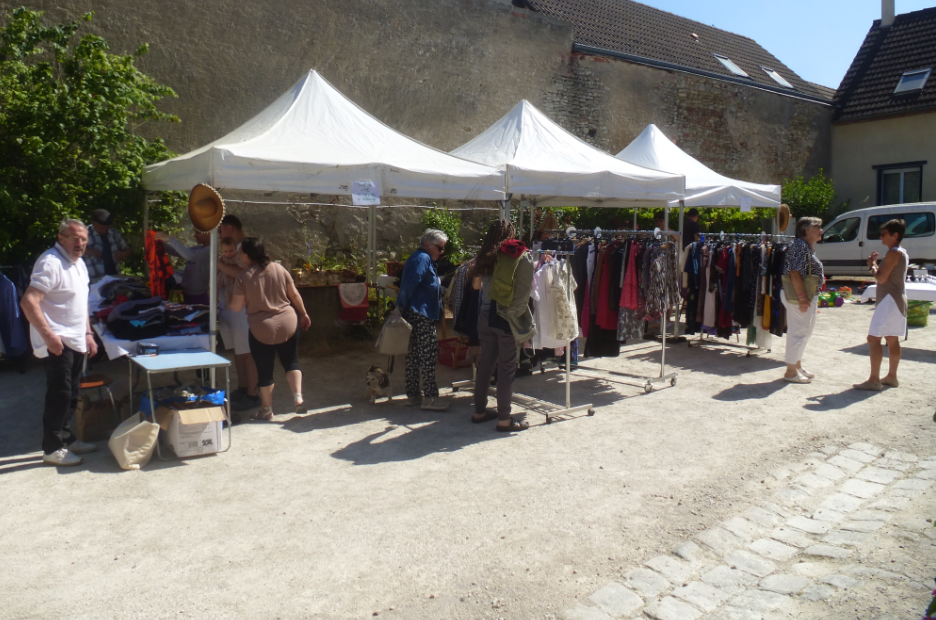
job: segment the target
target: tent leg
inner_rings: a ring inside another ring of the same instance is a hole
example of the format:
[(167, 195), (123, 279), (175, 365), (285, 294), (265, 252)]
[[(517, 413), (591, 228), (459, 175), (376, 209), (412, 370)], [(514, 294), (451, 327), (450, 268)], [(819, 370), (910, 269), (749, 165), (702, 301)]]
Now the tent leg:
[[(683, 234), (684, 230), (684, 220), (685, 210), (684, 201), (680, 200), (678, 215), (678, 229), (680, 233), (677, 257), (677, 266), (683, 265), (684, 246), (693, 240), (686, 240)], [(674, 338), (679, 338), (680, 333), (679, 316), (679, 310), (677, 309), (676, 318), (674, 322)], [(682, 278), (681, 273), (677, 270), (677, 277)]]
[[(149, 192), (144, 189), (143, 196), (143, 203), (142, 207), (143, 219), (142, 244), (145, 253), (146, 234), (149, 229), (149, 215), (148, 200)], [(149, 265), (147, 261), (144, 261), (144, 274), (148, 282), (149, 278)]]
[[(218, 257), (219, 232), (217, 227), (211, 232), (210, 243), (210, 278), (209, 282), (210, 298), (210, 309), (209, 330), (210, 352), (216, 353), (217, 325), (218, 297), (217, 267)], [(210, 374), (210, 384), (212, 388), (216, 388), (216, 369), (211, 367)]]
[(376, 283), (377, 275), (376, 238), (376, 205), (369, 205), (368, 210), (367, 250), (368, 263), (367, 266), (367, 274), (368, 280), (372, 285)]

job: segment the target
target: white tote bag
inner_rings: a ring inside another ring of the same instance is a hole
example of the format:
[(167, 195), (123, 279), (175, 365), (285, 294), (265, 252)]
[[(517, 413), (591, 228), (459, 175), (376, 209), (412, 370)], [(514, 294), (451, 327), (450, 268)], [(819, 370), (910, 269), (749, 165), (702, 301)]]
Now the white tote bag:
[(117, 427), (111, 435), (108, 446), (121, 467), (126, 470), (138, 470), (149, 462), (155, 447), (160, 427), (158, 424), (146, 420), (141, 412), (131, 416)]
[(408, 349), (408, 345), (412, 329), (412, 326), (402, 317), (397, 307), (390, 315), (384, 323), (377, 341), (376, 346), (381, 354), (390, 356), (407, 354)]

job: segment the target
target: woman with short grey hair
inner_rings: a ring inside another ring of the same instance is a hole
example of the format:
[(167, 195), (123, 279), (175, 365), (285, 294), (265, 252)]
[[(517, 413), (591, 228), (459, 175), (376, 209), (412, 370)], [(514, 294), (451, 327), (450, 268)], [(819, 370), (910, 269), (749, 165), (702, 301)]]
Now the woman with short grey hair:
[(436, 322), (443, 319), (441, 297), (441, 283), (436, 270), (436, 264), (444, 252), (448, 237), (443, 231), (428, 228), (420, 238), (420, 246), (406, 261), (401, 276), (400, 288), (396, 303), (402, 315), (412, 326), (406, 362), (406, 384), (407, 404), (413, 406), (419, 404), (423, 410), (447, 410), (451, 402), (440, 398), (435, 376), (438, 353)]
[[(786, 371), (783, 377), (784, 381), (792, 383), (809, 383), (816, 375), (802, 367), (802, 356), (814, 329), (817, 314), (818, 298), (824, 279), (823, 265), (815, 255), (814, 246), (822, 237), (822, 219), (814, 217), (804, 217), (797, 221), (795, 231), (796, 238), (787, 250), (784, 262), (783, 276), (789, 276), (789, 281), (796, 295), (796, 299), (788, 299), (786, 282), (780, 297), (786, 310), (787, 326), (787, 336), (785, 357)], [(817, 276), (816, 281), (807, 287), (810, 276)]]

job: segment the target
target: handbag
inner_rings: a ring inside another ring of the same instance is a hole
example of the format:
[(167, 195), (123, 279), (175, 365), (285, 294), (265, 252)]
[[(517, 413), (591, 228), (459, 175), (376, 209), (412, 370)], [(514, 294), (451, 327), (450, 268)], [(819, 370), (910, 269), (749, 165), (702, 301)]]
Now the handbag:
[(381, 354), (390, 356), (407, 354), (412, 327), (401, 315), (399, 308), (395, 308), (385, 322), (377, 339), (376, 346)]
[[(819, 275), (812, 275), (812, 256), (810, 256), (809, 263), (808, 274), (803, 277), (803, 282), (805, 294), (808, 301), (811, 302), (819, 285)], [(793, 300), (798, 300), (799, 296), (793, 284), (790, 275), (782, 275), (782, 287), (788, 303), (794, 303)]]

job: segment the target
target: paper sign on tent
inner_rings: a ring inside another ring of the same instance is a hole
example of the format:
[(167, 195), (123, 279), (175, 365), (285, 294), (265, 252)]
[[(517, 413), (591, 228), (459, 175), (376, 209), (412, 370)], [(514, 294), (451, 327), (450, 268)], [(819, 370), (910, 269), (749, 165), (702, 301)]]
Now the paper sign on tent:
[(367, 206), (372, 205), (380, 205), (380, 188), (378, 183), (370, 180), (362, 180), (352, 182), (352, 201), (353, 205)]
[(752, 202), (750, 196), (742, 196), (740, 203), (740, 208), (741, 212), (750, 212), (752, 209)]

